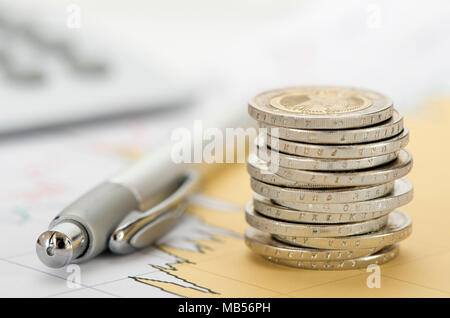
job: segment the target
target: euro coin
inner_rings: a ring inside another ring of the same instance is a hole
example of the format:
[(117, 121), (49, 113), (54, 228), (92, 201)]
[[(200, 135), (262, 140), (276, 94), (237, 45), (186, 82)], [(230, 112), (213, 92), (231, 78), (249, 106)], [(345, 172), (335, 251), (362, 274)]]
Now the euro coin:
[[(265, 158), (271, 158), (276, 165), (286, 168), (301, 170), (324, 171), (332, 171), (336, 172), (341, 171), (347, 171), (373, 168), (391, 162), (397, 158), (397, 152), (389, 153), (379, 156), (354, 159), (329, 159), (313, 158), (282, 153), (277, 151), (273, 151), (264, 145), (262, 146), (258, 146), (258, 154), (261, 150), (265, 154)], [(268, 164), (274, 164), (272, 162)]]
[(301, 129), (279, 127), (268, 124), (264, 122), (259, 122), (259, 127), (262, 128), (261, 131), (266, 130), (268, 135), (272, 135), (272, 133), (279, 138), (292, 141), (316, 144), (355, 144), (372, 142), (390, 138), (395, 136), (402, 132), (403, 128), (403, 118), (395, 109), (393, 115), (390, 119), (372, 126), (356, 129), (323, 130)]
[(258, 95), (249, 102), (248, 111), (255, 120), (276, 126), (305, 129), (339, 129), (364, 127), (377, 124), (391, 118), (393, 114), (393, 104), (390, 99), (378, 93), (369, 90), (347, 87), (333, 87), (320, 86), (316, 87), (298, 87), (268, 91)]
[(412, 222), (410, 217), (406, 213), (396, 210), (389, 214), (387, 225), (380, 230), (365, 234), (345, 237), (317, 237), (305, 236), (301, 237), (297, 236), (293, 236), (275, 235), (274, 237), (282, 242), (290, 245), (322, 249), (335, 249), (380, 248), (386, 246), (395, 244), (407, 238), (412, 233)]
[(343, 203), (358, 202), (381, 197), (391, 192), (394, 186), (394, 182), (363, 187), (353, 187), (324, 189), (316, 189), (294, 188), (282, 187), (265, 183), (252, 178), (250, 183), (252, 188), (255, 193), (262, 195), (271, 199), (287, 201), (299, 203)]
[(276, 219), (272, 219), (255, 212), (251, 201), (246, 207), (246, 220), (249, 225), (261, 231), (277, 235), (296, 237), (318, 237), (322, 238), (339, 236), (338, 237), (350, 236), (377, 231), (386, 225), (388, 219), (388, 215), (383, 216), (376, 219), (353, 223), (341, 224), (329, 224), (323, 225), (315, 224), (297, 223), (282, 221)]
[(395, 209), (408, 203), (413, 199), (413, 185), (407, 178), (401, 178), (403, 179), (396, 180), (394, 184), (394, 188), (392, 192), (382, 197), (364, 201), (340, 203), (303, 203), (273, 199), (274, 202), (282, 206), (300, 211), (319, 212), (328, 213), (332, 212), (337, 213), (372, 213), (378, 211), (382, 211)]
[(329, 261), (303, 261), (289, 260), (271, 257), (264, 257), (272, 262), (282, 265), (304, 269), (325, 270), (348, 270), (366, 268), (372, 264), (381, 265), (395, 258), (399, 253), (399, 245), (392, 245), (384, 248), (372, 255), (352, 259)]
[(253, 228), (249, 226), (245, 233), (244, 239), (247, 246), (254, 252), (263, 256), (270, 258), (284, 259), (294, 261), (309, 261), (313, 262), (322, 261), (338, 261), (368, 256), (378, 251), (374, 248), (366, 249), (347, 249), (337, 250), (315, 249), (287, 245), (273, 239), (271, 235)]
[(398, 154), (396, 159), (384, 165), (369, 169), (357, 171), (343, 171), (335, 172), (302, 170), (287, 168), (275, 165), (276, 172), (275, 173), (281, 177), (298, 183), (315, 184), (318, 186), (333, 186), (337, 187), (352, 186), (359, 186), (370, 185), (389, 182), (400, 178), (408, 174), (412, 168), (413, 162), (411, 154), (405, 150), (401, 150)]
[(267, 138), (266, 143), (272, 150), (276, 150), (283, 153), (300, 156), (316, 158), (339, 159), (347, 159), (366, 158), (384, 155), (390, 153), (397, 152), (405, 147), (409, 141), (409, 130), (405, 127), (399, 135), (385, 140), (369, 143), (346, 145), (320, 145), (296, 142), (275, 138)]
[(330, 186), (325, 186), (292, 181), (284, 178), (276, 174), (270, 170), (269, 164), (265, 161), (259, 158), (253, 153), (248, 156), (247, 161), (247, 170), (251, 177), (262, 182), (270, 184), (288, 187), (295, 188), (324, 188), (337, 187), (332, 185)]
[(291, 222), (318, 223), (318, 224), (343, 223), (359, 222), (377, 218), (392, 212), (392, 210), (370, 211), (372, 212), (361, 211), (357, 211), (349, 213), (347, 212), (341, 212), (341, 213), (332, 211), (326, 212), (315, 212), (301, 211), (281, 206), (262, 196), (255, 193), (253, 197), (253, 204), (255, 211), (268, 217)]

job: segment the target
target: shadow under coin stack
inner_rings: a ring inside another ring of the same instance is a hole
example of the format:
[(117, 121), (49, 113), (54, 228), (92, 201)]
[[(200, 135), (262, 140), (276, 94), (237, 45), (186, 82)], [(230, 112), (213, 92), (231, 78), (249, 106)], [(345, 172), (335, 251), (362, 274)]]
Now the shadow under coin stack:
[(412, 200), (414, 187), (404, 176), (412, 169), (412, 155), (403, 148), (407, 145), (409, 136), (408, 129), (404, 127), (402, 117), (394, 108), (391, 100), (373, 91), (353, 88), (327, 87), (298, 87), (264, 92), (249, 102), (249, 113), (269, 135), (263, 140), (258, 140), (258, 152), (248, 157), (247, 165), (255, 198), (246, 206), (246, 220), (250, 226), (245, 235), (245, 242), (251, 250), (276, 263), (301, 268), (324, 270), (332, 270), (364, 268), (371, 264), (382, 264), (394, 258), (399, 252), (398, 243), (408, 237), (412, 230), (411, 218), (403, 212), (396, 209)]

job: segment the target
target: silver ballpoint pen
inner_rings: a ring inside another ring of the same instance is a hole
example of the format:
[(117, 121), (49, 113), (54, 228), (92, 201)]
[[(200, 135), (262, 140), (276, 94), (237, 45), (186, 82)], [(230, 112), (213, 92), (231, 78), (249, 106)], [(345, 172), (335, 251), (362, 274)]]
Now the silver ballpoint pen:
[(125, 254), (153, 243), (159, 236), (168, 230), (183, 212), (186, 199), (198, 183), (201, 172), (197, 169), (189, 169), (187, 164), (176, 164), (171, 160), (169, 147), (165, 147), (156, 152), (142, 159), (118, 175), (102, 183), (88, 192), (64, 209), (50, 223), (49, 230), (41, 234), (37, 240), (36, 251), (39, 258), (45, 265), (56, 268), (65, 266), (70, 263), (78, 263), (89, 259), (104, 251), (108, 247), (114, 253)]
[[(171, 147), (168, 145), (145, 157), (118, 175), (97, 186), (61, 211), (50, 223), (49, 230), (43, 233), (37, 238), (36, 251), (39, 258), (45, 265), (55, 268), (62, 267), (70, 263), (80, 263), (96, 256), (108, 248), (115, 253), (124, 254), (149, 245), (170, 229), (183, 212), (187, 203), (186, 198), (196, 187), (201, 176), (210, 165), (204, 164), (175, 164), (171, 157)], [(243, 115), (208, 121), (212, 126), (220, 128), (233, 127), (242, 122)]]

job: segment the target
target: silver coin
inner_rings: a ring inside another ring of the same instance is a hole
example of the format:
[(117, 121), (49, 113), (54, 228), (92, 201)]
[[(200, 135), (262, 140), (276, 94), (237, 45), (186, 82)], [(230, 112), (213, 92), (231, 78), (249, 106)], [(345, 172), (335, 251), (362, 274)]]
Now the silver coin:
[(364, 127), (377, 124), (391, 118), (393, 113), (393, 105), (390, 99), (378, 93), (363, 89), (344, 87), (331, 87), (320, 86), (316, 87), (298, 87), (268, 91), (258, 95), (249, 102), (248, 111), (251, 116), (258, 121), (264, 122), (276, 126), (305, 129), (339, 129)]
[(345, 237), (318, 237), (274, 235), (276, 239), (287, 244), (305, 247), (323, 249), (335, 249), (380, 248), (389, 245), (395, 244), (407, 238), (412, 233), (412, 222), (410, 217), (406, 213), (396, 210), (389, 214), (387, 225), (378, 231), (365, 234)]
[(402, 150), (397, 154), (397, 159), (389, 163), (372, 169), (362, 170), (354, 172), (323, 172), (293, 169), (282, 167), (276, 167), (276, 174), (285, 179), (300, 183), (314, 184), (322, 186), (324, 185), (345, 186), (359, 186), (370, 185), (389, 182), (407, 175), (411, 169), (413, 163), (411, 154), (407, 150)]
[(265, 183), (287, 187), (294, 188), (328, 188), (341, 187), (338, 185), (324, 186), (320, 185), (297, 182), (286, 179), (270, 171), (269, 167), (267, 162), (261, 159), (253, 153), (248, 156), (247, 161), (247, 170), (251, 177), (257, 180), (261, 181)]
[(387, 224), (388, 215), (383, 216), (378, 218), (361, 222), (341, 224), (328, 224), (324, 225), (301, 223), (294, 223), (272, 219), (257, 213), (254, 209), (251, 201), (246, 207), (246, 220), (249, 225), (261, 231), (277, 235), (299, 237), (319, 237), (323, 238), (328, 237), (340, 237), (349, 236), (367, 233), (380, 230), (382, 228)]
[(271, 235), (250, 227), (246, 230), (244, 239), (247, 246), (254, 252), (263, 256), (280, 259), (284, 259), (294, 261), (308, 261), (312, 262), (323, 261), (339, 261), (347, 259), (351, 259), (368, 256), (378, 251), (376, 248), (364, 249), (352, 249), (332, 250), (314, 249), (298, 247), (284, 244), (278, 241), (273, 239)]
[(282, 265), (304, 269), (325, 270), (348, 270), (366, 268), (372, 264), (381, 265), (395, 258), (399, 253), (399, 245), (393, 245), (383, 248), (373, 255), (346, 260), (316, 261), (289, 260), (272, 257), (262, 256), (270, 261)]
[(404, 148), (409, 143), (409, 131), (406, 126), (400, 134), (391, 138), (381, 141), (360, 144), (348, 145), (321, 145), (302, 143), (275, 138), (267, 138), (266, 143), (272, 150), (276, 150), (283, 153), (300, 156), (316, 158), (338, 159), (365, 158), (379, 156), (398, 151)]
[(265, 158), (274, 158), (276, 164), (282, 167), (299, 170), (328, 171), (343, 171), (358, 170), (372, 168), (388, 163), (396, 159), (398, 152), (389, 153), (379, 156), (365, 158), (351, 159), (328, 159), (312, 158), (294, 155), (285, 154), (280, 152), (274, 152), (265, 145), (258, 145), (258, 154), (260, 151), (265, 152)]
[(282, 206), (300, 211), (331, 213), (372, 213), (378, 211), (382, 211), (395, 209), (408, 203), (413, 199), (413, 185), (408, 179), (404, 178), (395, 181), (393, 191), (387, 195), (382, 197), (360, 202), (336, 203), (302, 203), (278, 200), (272, 200), (277, 204)]
[(341, 213), (337, 213), (333, 211), (327, 213), (321, 212), (310, 212), (291, 209), (281, 206), (262, 196), (254, 193), (253, 200), (253, 205), (255, 210), (259, 213), (269, 217), (292, 222), (314, 223), (325, 224), (330, 224), (359, 222), (372, 219), (378, 218), (393, 211), (389, 210), (366, 212), (354, 212), (350, 213), (346, 212)]
[(393, 116), (389, 119), (376, 125), (359, 129), (322, 130), (313, 130), (278, 127), (263, 122), (259, 122), (259, 127), (267, 130), (268, 134), (271, 135), (271, 131), (276, 131), (275, 135), (282, 139), (299, 142), (318, 144), (354, 144), (372, 142), (389, 138), (397, 135), (403, 131), (403, 117), (394, 109)]
[(294, 188), (282, 187), (265, 183), (252, 178), (250, 184), (254, 192), (271, 199), (277, 200), (288, 201), (298, 203), (341, 203), (358, 202), (381, 197), (391, 192), (394, 186), (394, 182), (364, 187), (353, 187), (324, 189), (314, 189)]

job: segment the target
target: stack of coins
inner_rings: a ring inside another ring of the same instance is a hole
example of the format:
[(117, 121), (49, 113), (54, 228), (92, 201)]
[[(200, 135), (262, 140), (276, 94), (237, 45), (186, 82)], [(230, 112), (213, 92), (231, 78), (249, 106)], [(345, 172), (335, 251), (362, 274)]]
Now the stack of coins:
[(409, 133), (399, 112), (394, 109), (392, 101), (379, 93), (363, 89), (334, 87), (297, 87), (265, 92), (252, 99), (249, 104), (249, 114), (258, 121), (260, 130), (267, 133), (267, 137), (257, 140), (258, 150), (247, 158), (247, 166), (254, 195), (253, 200), (246, 206), (246, 219), (250, 227), (245, 234), (245, 241), (250, 249), (271, 261), (300, 268), (330, 270), (362, 268), (372, 264), (382, 264), (395, 257), (399, 250), (398, 243), (410, 235), (412, 230), (411, 218), (403, 212), (396, 209), (412, 200), (413, 190), (411, 182), (403, 177), (412, 169), (412, 156), (404, 147), (408, 144)]

